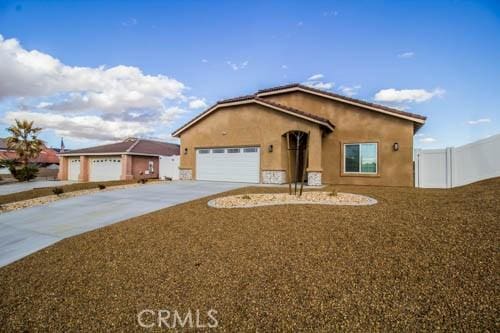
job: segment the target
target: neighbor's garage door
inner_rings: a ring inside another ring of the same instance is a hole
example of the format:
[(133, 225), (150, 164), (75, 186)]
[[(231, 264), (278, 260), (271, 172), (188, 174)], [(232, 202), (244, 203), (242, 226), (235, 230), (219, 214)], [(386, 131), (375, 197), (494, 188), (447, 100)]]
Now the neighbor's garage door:
[(242, 148), (228, 148), (196, 149), (196, 180), (223, 181), (243, 182), (254, 183), (259, 183), (260, 155), (260, 149), (257, 147), (246, 147)]
[(96, 158), (91, 158), (89, 162), (90, 163), (89, 178), (90, 181), (98, 181), (119, 180), (121, 175), (121, 157), (117, 156), (108, 156), (104, 157)]
[(68, 158), (68, 180), (78, 181), (79, 180), (80, 166), (80, 158), (78, 157), (74, 158)]

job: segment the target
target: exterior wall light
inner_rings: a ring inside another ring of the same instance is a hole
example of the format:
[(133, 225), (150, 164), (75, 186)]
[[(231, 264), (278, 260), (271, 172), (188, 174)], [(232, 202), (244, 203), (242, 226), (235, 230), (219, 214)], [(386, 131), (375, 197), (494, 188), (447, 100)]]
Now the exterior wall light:
[(188, 151), (188, 148), (184, 148), (184, 155), (187, 155)]
[(269, 153), (273, 152), (273, 145), (272, 144), (268, 146), (268, 151)]
[(397, 142), (393, 144), (393, 149), (394, 151), (398, 151), (399, 149), (399, 145)]

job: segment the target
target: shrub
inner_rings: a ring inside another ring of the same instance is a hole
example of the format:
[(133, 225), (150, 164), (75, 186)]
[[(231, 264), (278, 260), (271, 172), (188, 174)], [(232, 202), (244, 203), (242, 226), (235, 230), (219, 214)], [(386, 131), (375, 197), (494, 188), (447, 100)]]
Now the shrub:
[(138, 183), (145, 184), (147, 181), (147, 179), (140, 179), (138, 182)]
[(337, 196), (338, 193), (336, 189), (332, 189), (332, 191), (328, 194), (331, 196)]
[(19, 181), (23, 182), (32, 180), (32, 179), (36, 178), (37, 175), (39, 170), (37, 166), (33, 165), (29, 165), (16, 169), (10, 170), (14, 178), (15, 178)]
[(61, 187), (56, 187), (52, 189), (52, 191), (55, 195), (59, 196), (60, 194), (64, 193), (64, 189)]
[(98, 184), (98, 188), (101, 190), (103, 190), (107, 187), (106, 186), (102, 184)]
[(241, 199), (244, 199), (247, 200), (252, 198), (248, 195), (246, 194), (242, 196)]

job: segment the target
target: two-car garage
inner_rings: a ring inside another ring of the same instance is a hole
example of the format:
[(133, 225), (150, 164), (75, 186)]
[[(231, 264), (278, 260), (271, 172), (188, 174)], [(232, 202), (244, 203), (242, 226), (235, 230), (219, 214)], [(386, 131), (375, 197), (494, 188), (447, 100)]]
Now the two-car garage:
[(259, 172), (260, 168), (260, 147), (227, 147), (225, 148), (202, 148), (196, 150), (196, 179), (198, 180), (239, 182), (256, 183), (260, 182)]

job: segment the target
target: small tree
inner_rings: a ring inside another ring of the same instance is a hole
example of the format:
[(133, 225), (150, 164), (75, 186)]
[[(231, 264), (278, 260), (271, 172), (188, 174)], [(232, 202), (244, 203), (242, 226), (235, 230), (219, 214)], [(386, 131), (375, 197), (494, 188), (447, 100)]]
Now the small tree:
[(29, 165), (29, 159), (36, 159), (40, 154), (43, 147), (43, 143), (37, 136), (41, 129), (33, 126), (33, 121), (22, 120), (22, 121), (16, 119), (15, 124), (6, 130), (12, 135), (6, 138), (6, 144), (8, 149), (15, 151), (22, 165), (21, 170), (17, 170), (16, 174), (12, 174), (20, 181), (28, 181), (36, 177), (38, 170), (37, 166)]

